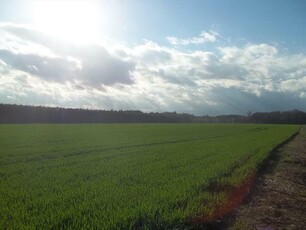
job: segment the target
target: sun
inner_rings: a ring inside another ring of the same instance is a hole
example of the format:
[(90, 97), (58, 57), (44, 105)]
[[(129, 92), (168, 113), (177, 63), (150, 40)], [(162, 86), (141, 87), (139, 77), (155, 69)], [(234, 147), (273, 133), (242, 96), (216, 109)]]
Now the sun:
[(50, 1), (36, 1), (34, 7), (34, 15), (35, 24), (42, 30), (47, 33), (60, 38), (65, 39), (76, 42), (91, 42), (99, 37), (100, 30), (99, 25), (101, 18), (99, 14), (99, 6), (97, 1), (57, 1), (59, 0)]

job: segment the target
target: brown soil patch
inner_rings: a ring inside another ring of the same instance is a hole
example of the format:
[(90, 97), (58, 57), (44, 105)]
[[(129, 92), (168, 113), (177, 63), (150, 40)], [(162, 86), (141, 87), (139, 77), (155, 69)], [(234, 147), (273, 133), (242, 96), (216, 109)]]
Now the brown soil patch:
[(248, 176), (244, 182), (240, 185), (238, 187), (232, 188), (231, 187), (232, 190), (229, 196), (229, 199), (227, 203), (221, 206), (214, 211), (211, 215), (207, 216), (202, 216), (194, 219), (194, 221), (198, 224), (202, 224), (206, 225), (206, 227), (215, 229), (219, 229), (223, 227), (220, 226), (224, 224), (221, 222), (225, 220), (228, 216), (235, 208), (241, 204), (248, 194), (250, 189), (252, 186), (254, 182), (255, 177), (255, 173), (252, 175)]
[(273, 157), (268, 161), (268, 167), (264, 174), (257, 178), (256, 182), (251, 194), (245, 204), (239, 207), (231, 218), (232, 225), (226, 228), (235, 229), (252, 229), (256, 230), (291, 229), (306, 229), (306, 127), (304, 126), (296, 137), (290, 142), (275, 152)]

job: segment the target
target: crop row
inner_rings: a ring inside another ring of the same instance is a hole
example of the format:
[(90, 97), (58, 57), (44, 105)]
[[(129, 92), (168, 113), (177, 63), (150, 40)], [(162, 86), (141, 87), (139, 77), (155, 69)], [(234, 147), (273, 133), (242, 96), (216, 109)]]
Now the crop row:
[(210, 214), (228, 199), (227, 192), (210, 189), (212, 182), (222, 183), (234, 188), (251, 174), (273, 148), (297, 131), (299, 126), (255, 125), (218, 125), (196, 124), (148, 124), (96, 125), (0, 125), (0, 227), (5, 228), (64, 228), (68, 229), (87, 228), (110, 229), (144, 227), (142, 228), (189, 226), (195, 217)]

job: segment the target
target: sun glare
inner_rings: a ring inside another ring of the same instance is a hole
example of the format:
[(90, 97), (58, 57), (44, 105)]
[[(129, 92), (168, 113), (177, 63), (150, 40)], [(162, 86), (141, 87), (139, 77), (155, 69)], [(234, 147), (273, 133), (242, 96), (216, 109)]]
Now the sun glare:
[(94, 40), (98, 39), (100, 30), (99, 25), (99, 19), (102, 19), (98, 13), (98, 9), (99, 7), (96, 1), (37, 1), (34, 7), (34, 16), (35, 24), (41, 29), (47, 33), (63, 39), (70, 40), (76, 42), (90, 42)]

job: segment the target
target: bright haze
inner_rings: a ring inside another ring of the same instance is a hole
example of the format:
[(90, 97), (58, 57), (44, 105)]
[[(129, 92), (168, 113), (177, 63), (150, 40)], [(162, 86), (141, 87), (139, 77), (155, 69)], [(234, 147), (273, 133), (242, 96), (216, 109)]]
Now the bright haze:
[(155, 0), (105, 1), (12, 1), (0, 1), (0, 103), (103, 109), (141, 110), (147, 112), (177, 111), (199, 115), (244, 114), (248, 111), (306, 110), (306, 2), (302, 0), (265, 0), (247, 1), (243, 0), (227, 1), (214, 0), (208, 1)]

